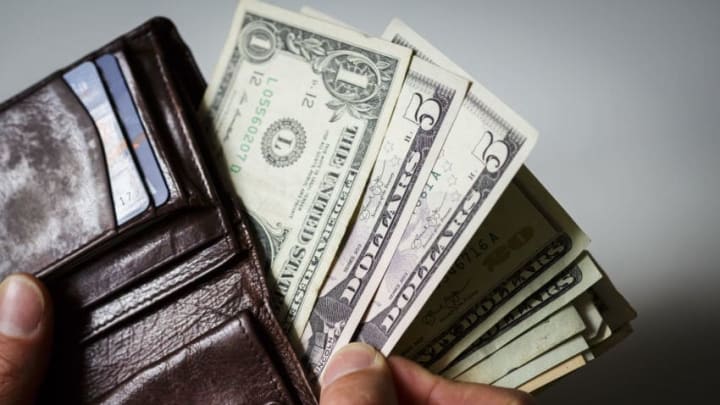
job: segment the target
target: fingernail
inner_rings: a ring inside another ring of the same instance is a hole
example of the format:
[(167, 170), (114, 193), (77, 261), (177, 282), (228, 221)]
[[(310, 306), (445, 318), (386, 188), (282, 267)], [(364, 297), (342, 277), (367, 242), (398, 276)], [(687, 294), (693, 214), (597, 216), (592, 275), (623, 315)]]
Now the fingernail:
[(45, 305), (43, 295), (36, 285), (34, 285), (30, 279), (20, 275), (10, 275), (0, 285), (0, 334), (10, 337), (19, 338), (23, 338), (30, 337), (37, 329), (42, 319)]
[(323, 373), (321, 379), (321, 386), (326, 386), (343, 376), (370, 367), (374, 365), (378, 354), (374, 348), (364, 343), (351, 343), (341, 349), (332, 356)]

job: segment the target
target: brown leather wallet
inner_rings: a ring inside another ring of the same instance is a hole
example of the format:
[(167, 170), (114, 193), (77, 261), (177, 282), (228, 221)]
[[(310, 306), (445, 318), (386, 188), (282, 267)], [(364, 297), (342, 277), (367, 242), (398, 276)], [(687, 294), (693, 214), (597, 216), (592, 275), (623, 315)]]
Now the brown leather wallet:
[[(261, 256), (238, 197), (213, 160), (213, 141), (202, 131), (196, 113), (206, 85), (191, 54), (169, 19), (156, 18), (52, 75), (0, 105), (0, 276), (20, 270), (38, 275), (50, 289), (56, 312), (53, 358), (40, 396), (41, 402), (86, 403), (239, 403), (256, 404), (317, 403), (296, 356), (272, 312)], [(77, 65), (108, 52), (125, 61), (133, 76), (129, 87), (170, 192), (169, 200), (157, 208), (151, 206), (142, 214), (118, 227), (115, 223), (105, 159), (97, 129), (87, 111), (61, 76)]]

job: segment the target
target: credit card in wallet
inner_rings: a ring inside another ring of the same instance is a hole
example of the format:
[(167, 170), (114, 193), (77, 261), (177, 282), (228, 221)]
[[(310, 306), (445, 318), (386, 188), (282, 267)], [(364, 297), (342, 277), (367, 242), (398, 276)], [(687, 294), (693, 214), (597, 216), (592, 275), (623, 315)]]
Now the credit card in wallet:
[(63, 77), (72, 89), (91, 116), (99, 133), (103, 146), (108, 173), (116, 220), (117, 224), (121, 225), (143, 212), (149, 207), (150, 201), (116, 117), (107, 95), (101, 79), (95, 66), (92, 62), (85, 62), (66, 73)]
[(137, 109), (128, 88), (127, 82), (115, 56), (107, 54), (95, 60), (96, 64), (105, 83), (126, 136), (131, 145), (137, 161), (144, 178), (145, 183), (153, 198), (154, 205), (158, 207), (168, 201), (169, 191), (155, 155), (146, 134), (145, 130), (138, 114)]

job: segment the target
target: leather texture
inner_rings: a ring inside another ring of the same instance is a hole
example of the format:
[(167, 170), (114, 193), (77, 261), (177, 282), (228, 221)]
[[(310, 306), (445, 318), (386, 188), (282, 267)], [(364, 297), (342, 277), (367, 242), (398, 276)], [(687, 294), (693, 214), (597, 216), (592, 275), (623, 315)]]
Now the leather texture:
[[(206, 86), (190, 52), (169, 20), (157, 17), (0, 105), (0, 276), (17, 270), (34, 273), (46, 282), (54, 299), (56, 317), (54, 349), (49, 372), (41, 393), (41, 402), (88, 403), (183, 403), (224, 404), (317, 403), (296, 356), (273, 315), (258, 245), (248, 226), (242, 205), (221, 169), (214, 165), (212, 140), (202, 130), (196, 112)], [(109, 192), (106, 166), (96, 130), (84, 108), (61, 78), (63, 74), (78, 64), (111, 52), (133, 72), (128, 84), (170, 190), (170, 200), (158, 208), (152, 208), (120, 227), (115, 226)]]
[[(3, 138), (0, 151), (0, 212), (13, 214), (0, 216), (0, 272), (5, 273), (21, 265), (37, 268), (43, 268), (107, 233), (113, 231), (114, 225), (110, 195), (101, 146), (93, 123), (75, 100), (75, 96), (60, 79), (56, 79), (18, 103), (17, 107), (3, 110), (0, 114), (0, 126)], [(67, 176), (67, 172), (74, 172), (75, 176)], [(52, 194), (52, 199), (45, 197)]]
[[(106, 398), (107, 402), (116, 403), (159, 403), (170, 397), (179, 397), (190, 403), (203, 403), (209, 398), (216, 398), (229, 402), (233, 399), (241, 399), (240, 403), (271, 404), (289, 403), (292, 399), (282, 379), (268, 360), (268, 354), (257, 336), (249, 316), (243, 314), (235, 320), (226, 324), (185, 346), (176, 353), (146, 369), (131, 381), (116, 388)], [(225, 378), (233, 374), (237, 380)], [(266, 386), (272, 386), (274, 390), (267, 390)], [(238, 368), (238, 363), (245, 366)]]

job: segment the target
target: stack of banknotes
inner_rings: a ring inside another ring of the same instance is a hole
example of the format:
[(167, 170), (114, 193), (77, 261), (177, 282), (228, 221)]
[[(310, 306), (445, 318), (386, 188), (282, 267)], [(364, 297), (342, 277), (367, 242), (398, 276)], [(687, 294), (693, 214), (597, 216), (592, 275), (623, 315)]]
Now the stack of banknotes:
[(391, 22), (380, 38), (365, 34), (310, 8), (297, 13), (254, 1), (241, 1), (201, 108), (202, 123), (217, 140), (217, 162), (230, 177), (249, 214), (269, 260), (268, 276), (278, 318), (293, 342), (311, 377), (318, 378), (332, 353), (350, 341), (364, 341), (385, 353), (402, 355), (445, 377), (533, 391), (584, 365), (629, 335), (635, 312), (613, 286), (588, 250), (588, 238), (524, 164), (537, 139), (537, 131), (480, 83), (399, 19)]

